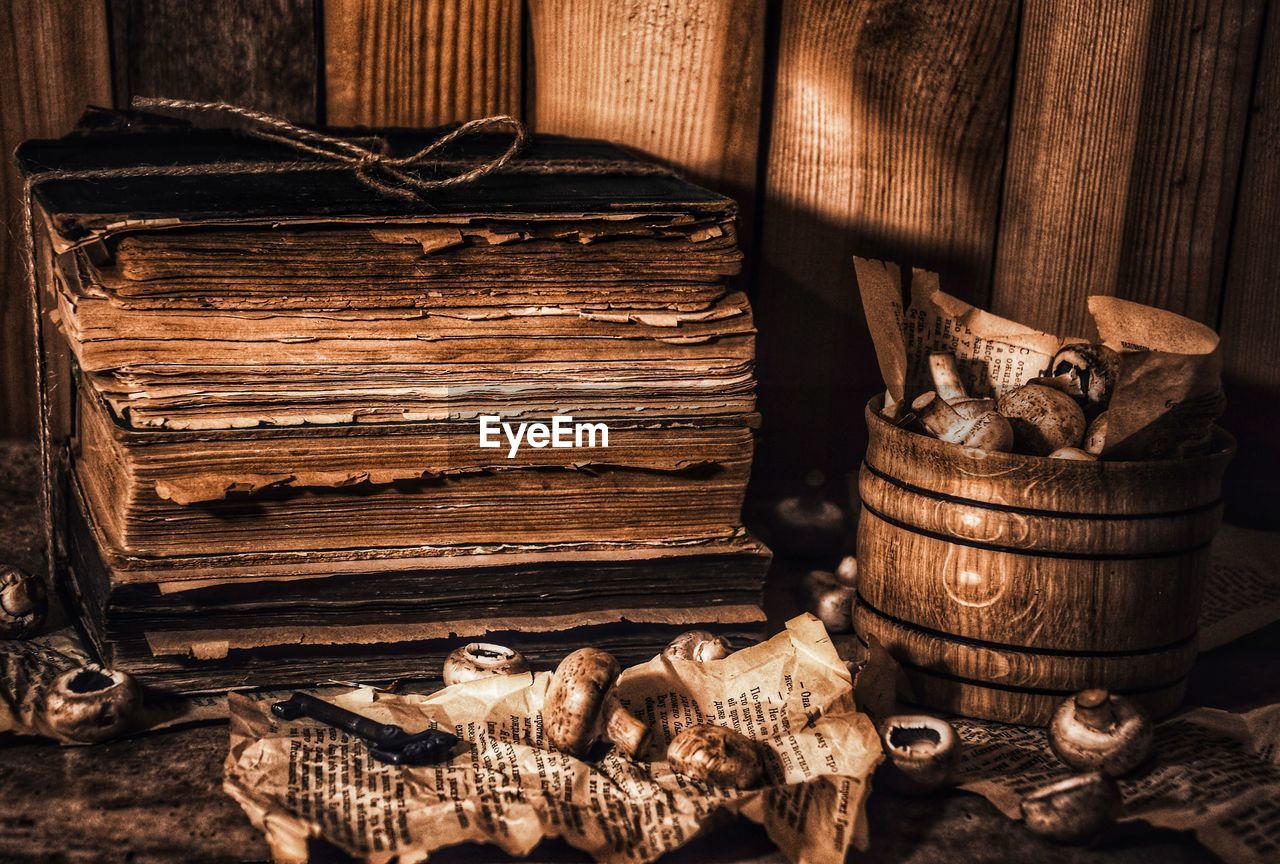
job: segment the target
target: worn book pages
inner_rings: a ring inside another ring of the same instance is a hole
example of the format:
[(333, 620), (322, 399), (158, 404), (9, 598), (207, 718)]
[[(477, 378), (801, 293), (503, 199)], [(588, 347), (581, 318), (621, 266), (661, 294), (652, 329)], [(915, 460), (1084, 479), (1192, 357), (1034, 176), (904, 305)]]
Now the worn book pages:
[[(1151, 764), (1119, 782), (1124, 802), (1122, 821), (1144, 821), (1159, 827), (1194, 831), (1198, 840), (1228, 864), (1249, 864), (1274, 860), (1280, 847), (1280, 705), (1271, 705), (1240, 714), (1205, 708), (1192, 709), (1157, 725)], [(1050, 752), (1043, 729), (957, 719), (953, 721), (962, 742), (960, 788), (983, 795), (1010, 818), (1019, 818), (1020, 798), (1036, 788), (1070, 776), (1071, 771)]]
[[(430, 696), (396, 696), (367, 689), (353, 690), (333, 701), (367, 716), (417, 732), (434, 725), (457, 733), (465, 742), (462, 753), (441, 766), (399, 768), (372, 761), (362, 741), (308, 720), (282, 724), (271, 715), (268, 703), (231, 695), (232, 730), (224, 786), (265, 834), (278, 861), (306, 861), (308, 838), (322, 838), (364, 861), (422, 862), (435, 850), (465, 842), (491, 842), (512, 855), (528, 854), (544, 837), (560, 837), (602, 862), (651, 862), (719, 821), (719, 814), (736, 812), (762, 824), (788, 857), (797, 862), (843, 862), (850, 845), (866, 846), (865, 802), (871, 773), (882, 756), (872, 721), (855, 710), (848, 672), (818, 620), (802, 615), (772, 640), (707, 664), (659, 658), (624, 672), (619, 684), (620, 699), (651, 728), (650, 742), (634, 762), (611, 751), (593, 765), (549, 749), (544, 741), (541, 711), (551, 674), (521, 675), (455, 685)], [(769, 757), (768, 787), (758, 790), (713, 788), (674, 773), (664, 759), (666, 743), (682, 728), (703, 721), (729, 726), (763, 744)]]

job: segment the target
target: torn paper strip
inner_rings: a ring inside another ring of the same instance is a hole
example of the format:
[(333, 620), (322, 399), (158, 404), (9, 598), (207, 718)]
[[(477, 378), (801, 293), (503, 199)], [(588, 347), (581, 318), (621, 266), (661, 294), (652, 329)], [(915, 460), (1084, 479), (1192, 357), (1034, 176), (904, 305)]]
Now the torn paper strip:
[[(306, 860), (308, 838), (320, 838), (368, 862), (420, 862), (437, 849), (470, 841), (493, 843), (512, 855), (528, 854), (544, 837), (559, 837), (603, 862), (646, 862), (680, 846), (724, 813), (736, 812), (761, 823), (792, 861), (839, 864), (852, 844), (866, 845), (864, 804), (881, 750), (872, 722), (854, 709), (849, 675), (818, 620), (803, 615), (770, 641), (707, 664), (659, 658), (623, 673), (619, 696), (651, 729), (650, 742), (634, 762), (611, 751), (593, 765), (550, 749), (543, 739), (542, 707), (551, 678), (550, 673), (495, 678), (451, 686), (430, 696), (398, 696), (361, 688), (333, 700), (369, 717), (417, 732), (434, 725), (457, 733), (465, 742), (464, 752), (442, 765), (400, 769), (371, 760), (363, 742), (308, 720), (282, 724), (271, 715), (268, 703), (230, 696), (232, 723), (225, 787), (266, 835), (277, 860)], [(757, 791), (713, 788), (674, 773), (665, 761), (665, 745), (678, 730), (703, 721), (735, 728), (768, 748), (768, 787)]]

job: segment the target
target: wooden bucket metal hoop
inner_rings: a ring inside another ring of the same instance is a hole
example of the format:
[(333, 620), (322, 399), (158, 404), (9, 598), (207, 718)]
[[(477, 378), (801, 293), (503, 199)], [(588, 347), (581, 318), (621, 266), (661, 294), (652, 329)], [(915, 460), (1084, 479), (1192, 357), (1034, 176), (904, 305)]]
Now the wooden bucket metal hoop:
[(862, 509), (858, 532), (859, 585), (853, 625), (861, 640), (874, 636), (902, 663), (916, 702), (929, 708), (1007, 722), (1046, 723), (1061, 698), (1087, 687), (1103, 687), (1133, 696), (1159, 717), (1180, 705), (1196, 652), (1196, 632), (1211, 543), (1221, 518), (1221, 479), (1235, 447), (1230, 434), (1215, 428), (1211, 453), (1184, 459), (1137, 462), (1082, 462), (971, 450), (899, 428), (881, 416), (879, 396), (866, 405), (869, 446), (857, 480)]

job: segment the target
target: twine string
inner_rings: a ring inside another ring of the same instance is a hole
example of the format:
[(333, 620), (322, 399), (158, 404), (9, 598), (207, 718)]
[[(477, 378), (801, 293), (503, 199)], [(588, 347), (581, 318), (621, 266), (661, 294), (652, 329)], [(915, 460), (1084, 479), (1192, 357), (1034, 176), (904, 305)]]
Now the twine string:
[[(33, 191), (46, 182), (74, 180), (108, 180), (132, 178), (286, 174), (298, 172), (349, 171), (363, 184), (382, 194), (408, 201), (425, 201), (432, 191), (471, 183), (495, 172), (544, 175), (584, 175), (675, 176), (669, 168), (644, 162), (606, 159), (532, 160), (512, 162), (528, 145), (529, 136), (525, 125), (512, 116), (496, 115), (466, 122), (414, 153), (399, 157), (389, 155), (381, 138), (382, 150), (366, 147), (354, 141), (299, 126), (280, 117), (223, 102), (204, 102), (156, 97), (134, 97), (132, 108), (181, 110), (201, 115), (230, 115), (248, 122), (240, 131), (257, 138), (277, 143), (317, 159), (286, 161), (221, 161), (172, 165), (136, 165), (110, 168), (54, 169), (25, 176), (21, 201), (22, 256), (29, 295), (36, 363), (38, 433), (43, 465), (41, 491), (48, 565), (48, 588), (54, 589), (58, 558), (54, 525), (62, 516), (54, 511), (55, 450), (51, 437), (51, 416), (36, 260)], [(513, 139), (499, 156), (480, 160), (438, 158), (437, 154), (458, 140), (494, 131), (508, 131)], [(414, 170), (459, 168), (459, 173), (441, 177), (424, 177)]]

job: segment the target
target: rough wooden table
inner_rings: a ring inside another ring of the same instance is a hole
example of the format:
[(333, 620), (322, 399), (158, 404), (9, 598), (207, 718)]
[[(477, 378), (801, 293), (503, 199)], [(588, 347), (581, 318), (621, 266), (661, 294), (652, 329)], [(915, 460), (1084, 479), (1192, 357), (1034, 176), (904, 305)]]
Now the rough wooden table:
[[(91, 747), (65, 747), (35, 739), (0, 734), (0, 862), (232, 862), (269, 860), (266, 843), (220, 786), (228, 732), (223, 723), (150, 734)], [(1060, 847), (1038, 839), (977, 796), (955, 793), (915, 799), (877, 791), (869, 806), (872, 847), (859, 861), (940, 864), (955, 862), (1113, 862), (1117, 864), (1177, 864), (1217, 860), (1186, 834), (1129, 824), (1111, 832), (1102, 846), (1090, 848)], [(1280, 627), (1274, 626), (1202, 657), (1192, 681), (1191, 703), (1236, 710), (1280, 700), (1274, 666)], [(0, 442), (0, 558), (34, 569), (42, 559), (35, 498), (30, 486), (35, 464), (30, 451)], [(663, 860), (675, 862), (782, 862), (758, 826), (737, 823), (701, 838)], [(492, 847), (470, 846), (446, 851), (431, 860), (475, 863), (513, 860)], [(528, 859), (539, 862), (590, 860), (562, 843), (546, 842)]]

